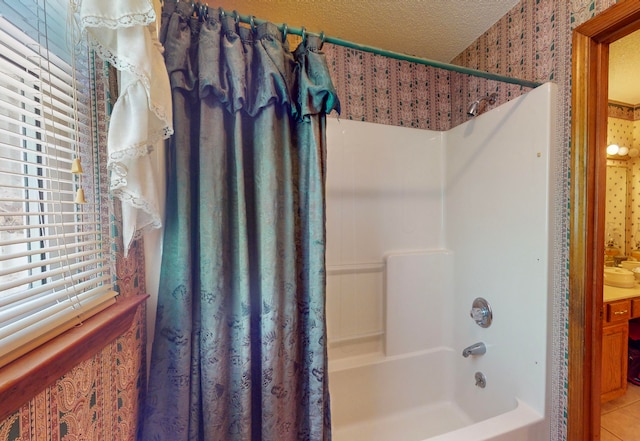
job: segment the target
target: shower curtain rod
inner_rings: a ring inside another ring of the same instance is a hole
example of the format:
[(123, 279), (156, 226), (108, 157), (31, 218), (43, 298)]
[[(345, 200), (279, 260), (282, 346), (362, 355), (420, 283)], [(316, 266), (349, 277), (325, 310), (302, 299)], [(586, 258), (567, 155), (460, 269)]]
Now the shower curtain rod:
[[(540, 87), (541, 83), (509, 77), (446, 63), (387, 50), (371, 46), (356, 43), (336, 37), (326, 36), (322, 31), (321, 34), (306, 32), (304, 26), (300, 28), (290, 27), (286, 23), (275, 25), (284, 32), (300, 36), (313, 35), (320, 37), (325, 42), (382, 56), (395, 59), (447, 70), (492, 80), (533, 88)], [(235, 17), (237, 21), (254, 26), (268, 21), (249, 15), (243, 15), (234, 10), (230, 12), (219, 8), (215, 8), (220, 14), (224, 14)], [(194, 7), (194, 12), (199, 13), (201, 7), (207, 6), (209, 11), (214, 8), (199, 2), (191, 2)]]

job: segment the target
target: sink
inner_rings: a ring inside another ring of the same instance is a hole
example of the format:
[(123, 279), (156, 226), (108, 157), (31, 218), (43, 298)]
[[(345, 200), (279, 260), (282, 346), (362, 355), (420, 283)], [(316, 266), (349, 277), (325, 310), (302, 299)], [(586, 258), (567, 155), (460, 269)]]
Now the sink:
[(633, 288), (635, 284), (635, 279), (634, 274), (632, 271), (622, 268), (610, 267), (604, 268), (604, 284), (617, 287), (624, 288)]
[(627, 260), (621, 262), (620, 265), (621, 268), (630, 270), (633, 271), (635, 267), (636, 268), (640, 267), (640, 261), (633, 261)]

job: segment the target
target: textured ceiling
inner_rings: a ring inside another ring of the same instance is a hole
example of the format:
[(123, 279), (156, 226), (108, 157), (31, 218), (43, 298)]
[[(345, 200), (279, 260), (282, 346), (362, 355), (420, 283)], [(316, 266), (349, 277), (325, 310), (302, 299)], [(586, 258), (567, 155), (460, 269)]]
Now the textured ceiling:
[[(327, 35), (358, 43), (447, 63), (453, 59), (517, 4), (520, 0), (206, 0), (211, 7), (221, 7), (228, 11), (236, 10), (243, 15), (250, 15), (279, 24), (284, 23), (297, 28), (304, 26), (309, 32), (318, 33), (322, 31)], [(610, 44), (610, 70), (609, 99), (633, 105), (640, 105), (640, 31)]]
[(209, 0), (207, 4), (230, 11), (236, 10), (242, 15), (250, 15), (279, 24), (284, 23), (297, 28), (304, 26), (308, 32), (317, 33), (324, 31), (326, 35), (357, 43), (447, 63), (465, 49), (520, 1), (518, 0)]
[(636, 31), (628, 36), (616, 41), (610, 45), (609, 76), (609, 99), (611, 100), (634, 105), (640, 105), (640, 31)]

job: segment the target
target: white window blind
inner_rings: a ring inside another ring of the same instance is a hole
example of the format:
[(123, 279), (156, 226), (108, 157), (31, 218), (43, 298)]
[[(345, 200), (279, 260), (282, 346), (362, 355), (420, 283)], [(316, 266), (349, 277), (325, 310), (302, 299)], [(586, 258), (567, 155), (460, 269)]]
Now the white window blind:
[[(98, 192), (85, 174), (71, 173), (76, 158), (84, 169), (94, 167), (93, 148), (87, 144), (91, 139), (91, 104), (86, 92), (88, 79), (76, 62), (77, 57), (68, 50), (55, 53), (52, 47), (65, 47), (62, 41), (66, 33), (66, 3), (58, 0), (26, 0), (20, 3), (0, 0), (0, 367), (6, 364), (37, 346), (74, 326), (113, 303), (116, 294), (112, 289), (108, 256), (103, 251)], [(89, 200), (83, 203), (85, 189)], [(81, 60), (88, 63), (87, 53)]]

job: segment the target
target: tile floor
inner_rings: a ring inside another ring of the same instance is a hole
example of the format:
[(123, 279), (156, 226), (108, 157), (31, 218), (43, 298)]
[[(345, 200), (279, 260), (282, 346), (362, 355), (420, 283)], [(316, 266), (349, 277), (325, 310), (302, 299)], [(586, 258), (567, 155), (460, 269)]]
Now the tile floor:
[(601, 441), (640, 441), (640, 386), (636, 386), (631, 383), (628, 384), (626, 395), (601, 405)]

